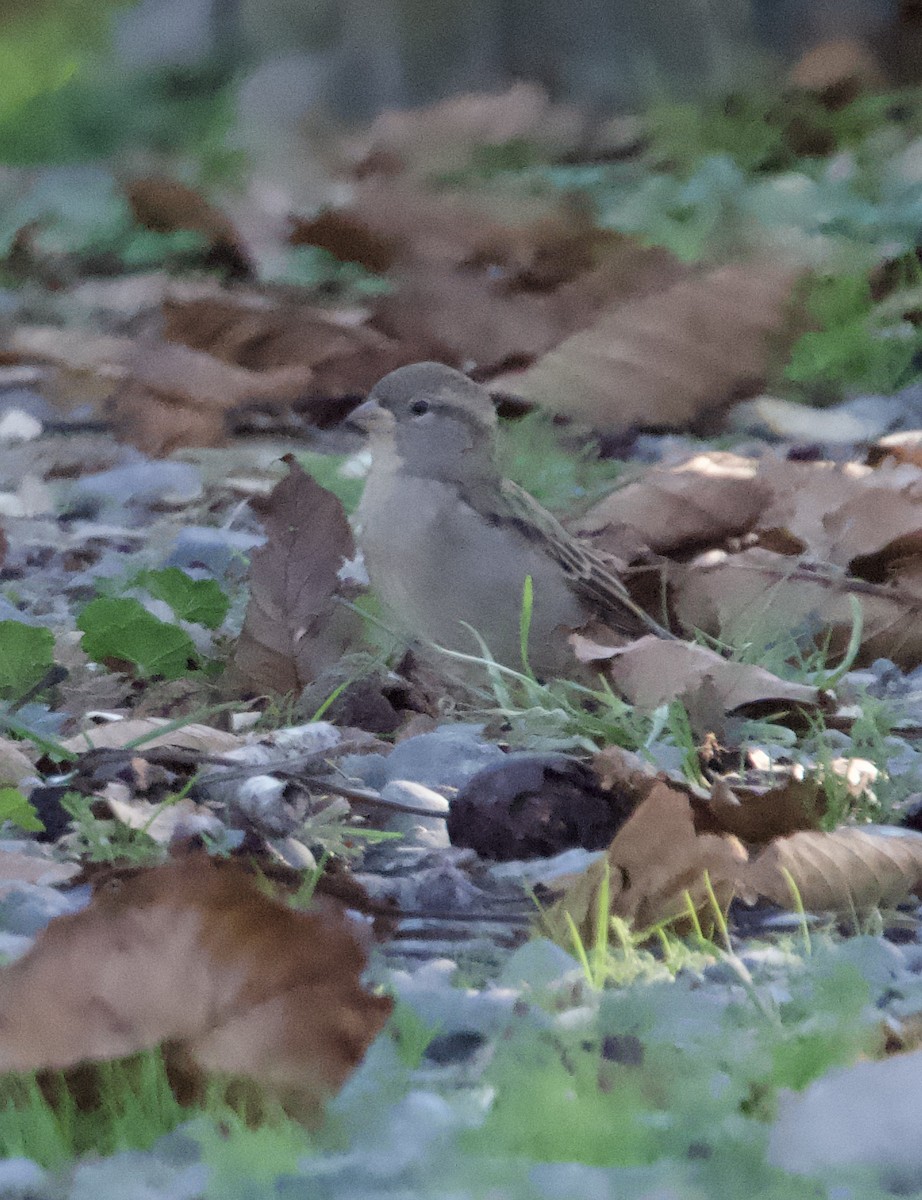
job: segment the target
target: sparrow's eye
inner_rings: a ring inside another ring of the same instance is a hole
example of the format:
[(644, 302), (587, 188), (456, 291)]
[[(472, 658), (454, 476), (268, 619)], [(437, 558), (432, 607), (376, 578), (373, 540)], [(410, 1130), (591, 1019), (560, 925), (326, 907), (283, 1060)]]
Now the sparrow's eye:
[(430, 405), (428, 401), (424, 399), (417, 399), (410, 404), (410, 412), (414, 415), (422, 415), (429, 411)]

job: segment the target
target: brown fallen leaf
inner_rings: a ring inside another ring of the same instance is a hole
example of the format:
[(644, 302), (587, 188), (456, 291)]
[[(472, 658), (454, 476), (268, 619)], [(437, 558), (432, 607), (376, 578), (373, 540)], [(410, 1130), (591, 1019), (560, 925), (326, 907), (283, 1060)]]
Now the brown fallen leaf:
[(836, 109), (851, 101), (862, 92), (876, 90), (886, 85), (886, 77), (873, 51), (864, 43), (854, 38), (843, 37), (822, 42), (809, 49), (789, 71), (787, 81), (789, 86), (814, 93), (830, 108)]
[(188, 1067), (200, 1073), (247, 1077), (273, 1093), (300, 1115), (315, 1115), (320, 1104), (344, 1083), (388, 1018), (393, 1001), (364, 990), (360, 978), (366, 959), (354, 926), (337, 912), (300, 913), (264, 895), (239, 865), (198, 856), (102, 882), (88, 909), (51, 921), (28, 954), (0, 972), (0, 1070), (60, 1069), (83, 1061), (120, 1057), (166, 1042), (175, 1042)]
[(858, 463), (812, 463), (784, 462), (768, 457), (760, 462), (756, 480), (770, 496), (755, 526), (762, 545), (788, 553), (806, 552), (814, 559), (849, 568), (861, 578), (861, 566), (854, 561), (874, 557), (878, 578), (888, 559), (898, 557), (922, 541), (922, 469), (913, 464), (884, 461), (877, 470)]
[(642, 709), (651, 710), (676, 698), (693, 696), (706, 685), (713, 690), (724, 712), (729, 713), (744, 707), (769, 701), (814, 707), (823, 700), (817, 688), (784, 680), (760, 666), (728, 660), (705, 646), (679, 641), (667, 641), (650, 634), (624, 647), (601, 646), (575, 633), (570, 639), (581, 662), (604, 663), (606, 676), (625, 699)]
[(805, 775), (792, 771), (780, 782), (761, 785), (748, 778), (740, 780), (720, 778), (712, 783), (711, 794), (707, 801), (695, 803), (696, 824), (699, 829), (714, 832), (729, 833), (750, 844), (764, 844), (802, 830), (816, 830), (828, 804), (819, 773)]
[(609, 745), (602, 748), (593, 758), (592, 765), (602, 788), (629, 798), (636, 804), (646, 796), (659, 779), (656, 771), (650, 763), (634, 752), (615, 745)]
[(762, 645), (797, 632), (821, 634), (830, 663), (845, 651), (855, 624), (854, 604), (858, 604), (862, 619), (859, 664), (887, 656), (909, 671), (922, 662), (922, 597), (910, 585), (907, 589), (849, 579), (840, 570), (754, 547), (737, 554), (711, 553), (691, 563), (669, 566), (671, 604), (679, 626), (689, 632), (699, 630), (732, 645), (756, 641)]
[(513, 142), (527, 142), (546, 155), (574, 149), (582, 138), (587, 119), (577, 108), (552, 102), (543, 88), (531, 82), (517, 82), (503, 92), (459, 94), (430, 105), (410, 110), (388, 110), (378, 115), (367, 131), (357, 135), (346, 148), (346, 156), (356, 174), (364, 176), (377, 172), (385, 174), (416, 173), (429, 177), (469, 166), (474, 153)]
[[(392, 274), (397, 285), (393, 293), (376, 302), (374, 325), (412, 352), (413, 359), (431, 359), (457, 365), (473, 363), (481, 377), (530, 362), (591, 322), (605, 305), (641, 296), (686, 272), (669, 254), (637, 245), (629, 239), (614, 239), (591, 249), (596, 233), (587, 228), (580, 254), (575, 253), (572, 236), (559, 241), (543, 240), (545, 224), (521, 231), (485, 231), (482, 220), (463, 258), (455, 261), (435, 255), (412, 259)], [(518, 393), (518, 375), (510, 375), (491, 381), (492, 391)], [(585, 256), (598, 264), (569, 277), (574, 264), (587, 261)]]
[(313, 246), (325, 250), (341, 262), (357, 262), (371, 272), (384, 274), (393, 266), (399, 249), (392, 238), (368, 228), (359, 216), (346, 210), (329, 209), (312, 218), (297, 217), (293, 219), (288, 241), (294, 246)]
[(579, 520), (579, 532), (598, 536), (599, 547), (607, 548), (606, 531), (617, 531), (626, 526), (638, 532), (643, 543), (652, 550), (664, 554), (723, 543), (728, 537), (738, 537), (753, 528), (771, 496), (770, 488), (756, 478), (756, 461), (725, 451), (713, 451), (697, 455), (675, 466), (654, 468), (646, 472), (641, 479), (609, 494)]
[(602, 430), (623, 430), (635, 426), (684, 428), (746, 394), (757, 390), (768, 365), (769, 352), (785, 331), (793, 289), (802, 272), (793, 267), (762, 263), (728, 265), (678, 282), (628, 305), (619, 303), (601, 314), (592, 325), (573, 335), (523, 373), (493, 381), (495, 386)]
[(22, 742), (15, 742), (10, 738), (0, 737), (0, 787), (17, 787), (24, 781), (36, 775), (36, 770), (32, 762), (23, 751), (23, 747), (29, 744)]
[(228, 684), (235, 691), (286, 693), (300, 691), (360, 639), (361, 622), (357, 614), (336, 600), (351, 587), (338, 574), (357, 552), (347, 518), (339, 499), (316, 483), (293, 459), (288, 458), (289, 474), (260, 506), (268, 543), (251, 555), (250, 598), (241, 635), (236, 648)]
[(94, 749), (121, 749), (142, 738), (144, 750), (160, 747), (174, 747), (206, 754), (223, 754), (239, 747), (244, 742), (239, 736), (204, 724), (191, 723), (175, 728), (175, 723), (164, 718), (150, 717), (145, 719), (112, 721), (88, 726), (83, 732), (60, 742), (65, 749), (78, 754)]
[(80, 871), (75, 863), (60, 863), (41, 854), (27, 854), (0, 848), (0, 900), (9, 891), (24, 883), (51, 886), (70, 880)]
[(108, 407), (119, 437), (151, 455), (164, 455), (182, 446), (210, 446), (223, 444), (227, 437), (227, 413), (245, 403), (261, 402), (281, 406), (293, 402), (309, 385), (314, 376), (308, 367), (288, 367), (258, 372), (229, 365), (214, 357), (171, 343), (140, 345), (129, 360), (127, 376), (111, 396)]
[(169, 232), (186, 231), (201, 234), (210, 248), (208, 264), (225, 268), (229, 278), (243, 280), (252, 278), (256, 272), (253, 258), (241, 234), (230, 219), (193, 188), (169, 177), (152, 175), (133, 179), (125, 185), (125, 194), (133, 214), (138, 222), (154, 232)]
[(348, 409), (339, 398), (364, 395), (381, 376), (407, 361), (389, 337), (348, 315), (322, 311), (313, 306), (258, 292), (236, 291), (232, 294), (168, 298), (163, 305), (165, 339), (205, 352), (226, 363), (260, 373), (296, 368), (304, 372), (303, 395), (298, 398), (314, 423), (322, 426), (339, 421)]
[(749, 897), (763, 897), (786, 909), (802, 907), (810, 911), (828, 911), (848, 914), (870, 908), (896, 904), (919, 892), (922, 881), (922, 833), (890, 826), (841, 827), (831, 832), (804, 831), (774, 841), (750, 864), (741, 877), (741, 893)]
[(673, 256), (598, 227), (592, 213), (569, 200), (559, 201), (527, 194), (436, 190), (406, 178), (364, 180), (355, 190), (348, 206), (327, 212), (312, 222), (299, 222), (293, 235), (300, 244), (308, 243), (387, 268), (394, 290), (374, 302), (373, 324), (402, 354), (401, 362), (430, 359), (456, 365), (475, 364), (481, 376), (504, 366), (524, 364), (591, 320), (601, 307), (615, 299), (637, 296), (687, 273)]
[(708, 893), (705, 872), (721, 908), (725, 909), (734, 895), (748, 856), (736, 838), (696, 832), (690, 799), (684, 793), (658, 782), (615, 836), (605, 855), (569, 884), (563, 896), (543, 917), (549, 928), (566, 937), (568, 913), (586, 946), (594, 940), (599, 907), (599, 891), (608, 876), (609, 914), (626, 920), (638, 931), (688, 915), (688, 896), (706, 928), (713, 927), (715, 916)]

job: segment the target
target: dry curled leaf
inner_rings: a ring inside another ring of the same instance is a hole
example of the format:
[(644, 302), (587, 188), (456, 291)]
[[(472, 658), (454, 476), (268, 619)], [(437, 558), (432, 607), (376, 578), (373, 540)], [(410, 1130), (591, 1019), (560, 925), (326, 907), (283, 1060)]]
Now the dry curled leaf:
[(24, 883), (45, 886), (54, 886), (67, 881), (79, 872), (79, 868), (74, 863), (60, 863), (41, 854), (27, 854), (0, 848), (0, 900), (8, 890), (17, 888)]
[(428, 177), (468, 166), (474, 153), (489, 147), (524, 141), (541, 149), (545, 155), (575, 148), (582, 136), (587, 119), (574, 107), (553, 103), (540, 85), (519, 81), (503, 92), (457, 94), (434, 104), (411, 110), (388, 110), (377, 116), (367, 131), (355, 138), (346, 151), (358, 175), (420, 173)]
[(354, 927), (338, 912), (299, 913), (265, 895), (239, 866), (198, 856), (102, 882), (88, 909), (51, 921), (28, 954), (0, 972), (0, 1071), (63, 1068), (82, 1061), (120, 1057), (165, 1042), (177, 1043), (187, 1066), (199, 1073), (247, 1077), (275, 1094), (299, 1113), (309, 1114), (342, 1085), (388, 1017), (393, 1001), (367, 992), (359, 980), (367, 959)]
[(279, 483), (261, 507), (268, 544), (252, 553), (250, 575), (250, 598), (243, 627), (233, 660), (234, 690), (279, 693), (300, 691), (358, 640), (361, 626), (359, 616), (336, 599), (349, 589), (339, 576), (343, 566), (355, 556), (355, 545), (347, 518), (339, 499), (316, 483), (293, 459), (289, 459), (289, 476)]
[(756, 461), (728, 452), (711, 450), (672, 467), (657, 467), (646, 472), (641, 479), (611, 493), (589, 510), (579, 521), (579, 532), (599, 535), (598, 544), (607, 549), (606, 531), (628, 528), (639, 533), (641, 542), (653, 551), (666, 554), (722, 543), (728, 538), (742, 535), (753, 527), (770, 496), (768, 487), (756, 480)]
[(213, 356), (176, 344), (164, 342), (150, 345), (140, 344), (129, 360), (127, 375), (110, 398), (109, 407), (119, 437), (152, 455), (163, 455), (182, 446), (221, 445), (227, 438), (227, 413), (245, 403), (260, 402), (280, 406), (293, 402), (309, 385), (313, 377), (309, 368), (294, 366), (259, 372), (230, 365)]
[(632, 800), (635, 804), (644, 798), (656, 783), (658, 776), (652, 765), (636, 753), (616, 745), (606, 745), (593, 758), (592, 765), (602, 788), (614, 792)]
[(573, 335), (520, 375), (498, 380), (495, 384), (551, 410), (606, 430), (621, 430), (636, 426), (685, 428), (707, 413), (716, 411), (743, 395), (757, 390), (768, 365), (769, 351), (786, 329), (790, 296), (800, 273), (793, 268), (763, 263), (729, 265), (679, 282), (630, 304), (619, 303), (601, 314), (592, 325)]
[(813, 564), (755, 547), (736, 554), (710, 554), (688, 564), (670, 566), (671, 595), (678, 624), (687, 631), (699, 630), (730, 644), (742, 644), (756, 637), (763, 643), (790, 636), (792, 631), (821, 632), (831, 662), (846, 649), (855, 625), (855, 604), (861, 615), (861, 647), (858, 661), (863, 663), (887, 656), (908, 671), (922, 662), (922, 595), (912, 589), (848, 579), (840, 569)]
[(339, 314), (255, 291), (236, 291), (231, 294), (168, 298), (163, 305), (165, 338), (210, 355), (228, 364), (263, 374), (294, 368), (303, 373), (303, 396), (299, 397), (312, 421), (319, 425), (334, 423), (348, 410), (340, 398), (362, 395), (384, 374), (407, 361), (389, 338), (348, 314)]
[(854, 911), (895, 904), (918, 892), (922, 881), (922, 833), (890, 826), (841, 827), (831, 832), (804, 831), (774, 841), (750, 864), (742, 878), (742, 894), (752, 897), (763, 897), (787, 909), (803, 907), (811, 911), (829, 911), (850, 914)]
[(112, 721), (87, 726), (81, 733), (59, 743), (67, 750), (78, 754), (94, 749), (122, 749), (140, 740), (145, 750), (161, 747), (173, 747), (205, 754), (223, 754), (240, 746), (242, 739), (234, 734), (198, 723), (191, 723), (175, 727), (175, 722), (159, 717)]
[(787, 81), (789, 86), (814, 93), (830, 108), (837, 108), (852, 100), (863, 91), (875, 90), (885, 85), (885, 76), (875, 55), (868, 45), (854, 38), (845, 37), (821, 42), (806, 51), (789, 72)]
[(778, 783), (777, 777), (781, 772), (775, 771), (776, 781), (770, 784), (760, 784), (748, 778), (737, 780), (718, 779), (713, 783), (708, 801), (696, 803), (696, 820), (699, 828), (734, 835), (747, 843), (763, 844), (801, 830), (816, 830), (825, 811), (827, 802), (820, 775), (791, 771)]
[(163, 176), (146, 176), (130, 181), (125, 188), (126, 198), (137, 221), (154, 232), (193, 232), (202, 236), (210, 248), (208, 263), (224, 268), (231, 279), (249, 279), (255, 274), (254, 260), (241, 234), (229, 218), (194, 189), (174, 179)]
[(566, 913), (575, 924), (585, 945), (593, 941), (599, 906), (599, 890), (607, 879), (610, 914), (626, 920), (638, 931), (688, 915), (688, 897), (710, 926), (714, 918), (704, 873), (722, 909), (730, 903), (746, 860), (746, 851), (735, 838), (696, 831), (691, 803), (687, 795), (662, 783), (657, 783), (616, 835), (604, 857), (592, 863), (586, 871), (570, 883), (565, 893), (545, 918), (551, 928), (566, 936)]
[(784, 680), (762, 667), (728, 660), (705, 646), (679, 641), (667, 641), (650, 634), (624, 647), (600, 646), (575, 633), (570, 639), (580, 661), (604, 665), (605, 674), (619, 693), (632, 704), (649, 711), (676, 698), (690, 698), (707, 686), (725, 713), (768, 701), (813, 706), (820, 702), (821, 696), (817, 688)]

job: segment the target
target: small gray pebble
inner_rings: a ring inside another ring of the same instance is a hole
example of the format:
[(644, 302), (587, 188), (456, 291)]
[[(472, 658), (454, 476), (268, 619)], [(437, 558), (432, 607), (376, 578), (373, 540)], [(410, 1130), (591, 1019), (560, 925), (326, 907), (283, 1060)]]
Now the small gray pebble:
[(481, 1032), (472, 1030), (458, 1030), (448, 1034), (435, 1036), (425, 1050), (424, 1059), (438, 1066), (443, 1066), (469, 1062), (486, 1043), (486, 1039)]
[(30, 949), (34, 939), (28, 936), (4, 932), (0, 932), (0, 960), (4, 965), (20, 957)]
[(505, 962), (497, 980), (498, 987), (525, 988), (536, 990), (552, 989), (563, 985), (571, 980), (576, 973), (582, 974), (582, 969), (577, 960), (548, 938), (535, 938), (525, 943), (514, 951)]
[(33, 626), (42, 625), (43, 623), (40, 619), (20, 609), (9, 601), (4, 597), (0, 597), (0, 620), (4, 621), (9, 620), (16, 621), (20, 623)]
[(704, 968), (703, 976), (708, 982), (724, 984), (741, 984), (742, 980), (739, 971), (726, 961), (719, 961)]
[(444, 726), (430, 733), (417, 735), (399, 743), (386, 758), (374, 755), (348, 757), (342, 762), (345, 770), (363, 779), (369, 786), (381, 789), (388, 782), (395, 780), (409, 780), (431, 787), (461, 787), (481, 769), (504, 758), (504, 752), (496, 745), (483, 739), (481, 724), (456, 724)]
[(68, 1200), (100, 1200), (101, 1196), (117, 1196), (122, 1200), (197, 1200), (208, 1185), (209, 1170), (204, 1164), (174, 1167), (150, 1154), (137, 1151), (125, 1151), (100, 1160), (80, 1162), (76, 1167)]
[(431, 818), (383, 808), (378, 811), (383, 820), (379, 820), (380, 827), (388, 831), (403, 833), (405, 844), (418, 844), (434, 849), (447, 848), (450, 844), (445, 817), (448, 812), (448, 801), (442, 796), (421, 784), (402, 779), (393, 780), (385, 785), (381, 792), (383, 799), (429, 809), (435, 815)]
[(39, 1195), (48, 1175), (36, 1162), (24, 1157), (16, 1157), (0, 1160), (0, 1196), (11, 1198), (29, 1193), (35, 1196)]
[(169, 498), (188, 503), (202, 495), (202, 476), (198, 468), (188, 463), (159, 460), (155, 462), (142, 460), (133, 463), (86, 475), (74, 482), (71, 495), (79, 500), (92, 499), (106, 505), (146, 505)]
[(20, 883), (6, 892), (0, 901), (0, 929), (17, 936), (33, 937), (55, 918), (75, 911), (74, 902), (66, 895), (53, 887), (26, 883)]
[(789, 968), (799, 962), (797, 958), (774, 946), (751, 948), (741, 955), (741, 960), (744, 966), (752, 973)]
[(193, 570), (202, 568), (218, 579), (239, 580), (245, 575), (250, 552), (266, 540), (262, 537), (243, 532), (204, 526), (188, 526), (180, 531), (165, 565)]
[(56, 419), (60, 419), (60, 412), (54, 408), (49, 403), (41, 394), (28, 388), (16, 387), (0, 391), (0, 415), (13, 410), (25, 413), (42, 423)]

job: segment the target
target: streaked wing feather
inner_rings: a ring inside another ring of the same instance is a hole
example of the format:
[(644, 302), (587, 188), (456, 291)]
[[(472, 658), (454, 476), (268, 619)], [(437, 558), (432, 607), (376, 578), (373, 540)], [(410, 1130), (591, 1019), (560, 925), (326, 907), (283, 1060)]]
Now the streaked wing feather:
[(634, 602), (624, 585), (611, 570), (604, 557), (566, 531), (561, 524), (526, 491), (509, 480), (502, 480), (502, 494), (509, 507), (510, 516), (521, 533), (533, 541), (540, 540), (546, 552), (554, 558), (569, 576), (577, 593), (600, 610), (600, 615), (616, 628), (631, 635), (646, 631), (669, 639), (673, 636)]

